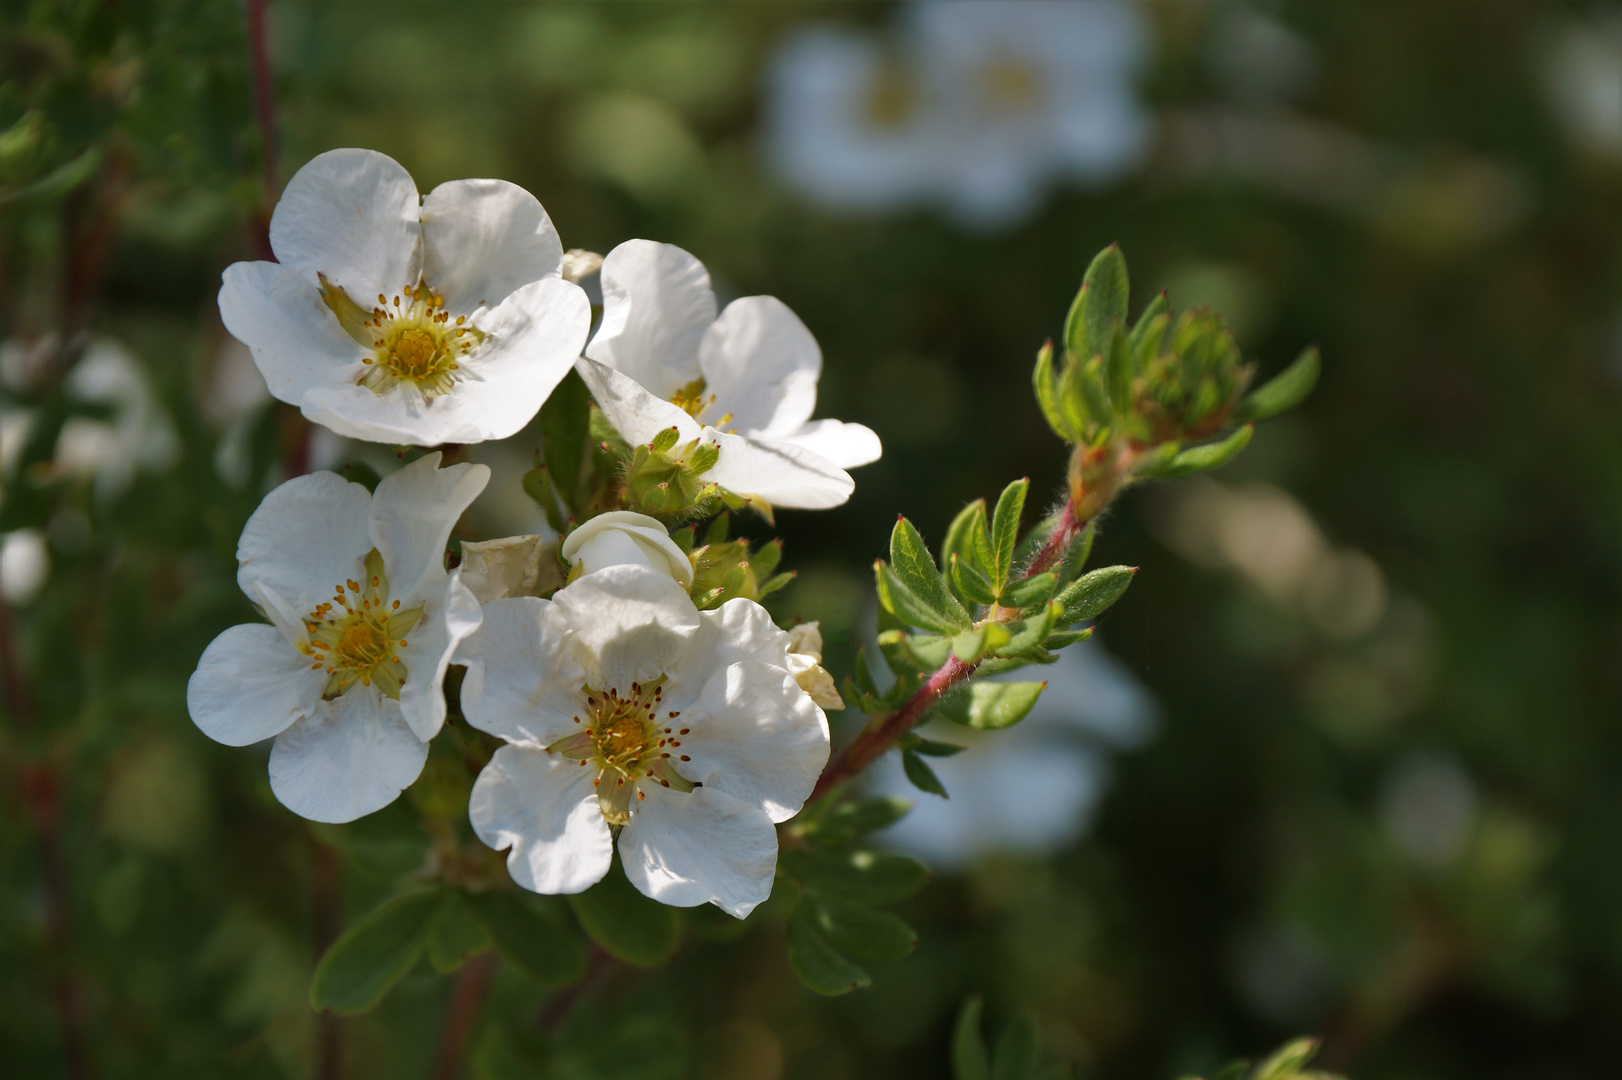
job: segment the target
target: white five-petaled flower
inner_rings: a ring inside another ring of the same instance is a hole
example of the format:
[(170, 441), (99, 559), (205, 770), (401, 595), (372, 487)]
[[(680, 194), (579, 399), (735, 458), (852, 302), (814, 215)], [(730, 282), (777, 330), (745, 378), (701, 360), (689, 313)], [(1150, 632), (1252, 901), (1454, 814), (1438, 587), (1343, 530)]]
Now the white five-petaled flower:
[(740, 297), (719, 314), (707, 271), (697, 259), (678, 247), (645, 240), (630, 240), (610, 251), (600, 268), (604, 302), (602, 322), (577, 367), (609, 421), (632, 444), (648, 444), (662, 429), (677, 428), (680, 445), (701, 439), (719, 446), (719, 461), (702, 477), (729, 491), (774, 506), (815, 509), (842, 505), (855, 487), (846, 470), (878, 459), (882, 450), (878, 437), (866, 426), (829, 419), (811, 420), (823, 358), (813, 335), (785, 304), (770, 296)]
[(432, 453), (384, 478), (373, 493), (328, 471), (297, 477), (272, 490), (249, 520), (238, 545), (238, 584), (273, 624), (244, 624), (226, 630), (207, 647), (188, 685), (188, 708), (199, 729), (219, 742), (240, 747), (275, 737), (269, 763), (271, 788), (282, 803), (307, 819), (346, 822), (384, 807), (418, 776), (426, 759), (428, 741), (440, 728), (447, 712), (441, 686), (453, 650), (480, 625), (479, 603), (443, 562), (448, 536), (458, 518), (489, 480), (489, 469), (477, 463), (438, 468), (440, 454)]
[(460, 697), (468, 722), (507, 741), (476, 780), (469, 808), (474, 830), (493, 849), (510, 848), (508, 867), (516, 883), (539, 893), (578, 893), (604, 877), (611, 865), (614, 826), (624, 872), (639, 891), (666, 904), (692, 907), (709, 901), (741, 919), (769, 895), (775, 870), (778, 823), (795, 815), (811, 792), (830, 751), (827, 719), (796, 681), (788, 656), (789, 638), (754, 601), (735, 599), (702, 614), (670, 574), (646, 566), (616, 565), (581, 577), (548, 600), (518, 597), (485, 604), (483, 627), (460, 648), (457, 661), (468, 666)]
[(528, 191), (501, 180), (473, 179), (443, 183), (422, 200), (408, 172), (383, 153), (343, 148), (320, 154), (290, 180), (271, 219), (270, 240), (279, 262), (237, 263), (226, 269), (218, 303), (227, 329), (250, 348), (272, 394), (342, 436), (392, 444), (438, 445), (508, 438), (530, 420), (571, 365), (590, 331), (590, 305), (582, 289), (560, 276), (563, 251), (557, 232), (540, 203)]

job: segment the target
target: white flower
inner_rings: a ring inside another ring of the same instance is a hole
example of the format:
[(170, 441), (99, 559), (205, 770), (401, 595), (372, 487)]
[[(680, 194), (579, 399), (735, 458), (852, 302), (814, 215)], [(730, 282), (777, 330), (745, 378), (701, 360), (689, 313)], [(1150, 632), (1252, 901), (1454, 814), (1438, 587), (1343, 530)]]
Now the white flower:
[(674, 907), (713, 903), (741, 919), (770, 894), (778, 844), (775, 827), (802, 807), (829, 755), (826, 717), (797, 685), (788, 661), (788, 638), (752, 600), (735, 599), (702, 614), (668, 573), (629, 564), (587, 574), (546, 600), (522, 597), (485, 604), (483, 627), (460, 649), (457, 661), (468, 665), (460, 700), (470, 723), (506, 740), (474, 784), (469, 813), (477, 835), (494, 849), (509, 848), (508, 867), (516, 883), (540, 893), (578, 893), (602, 878), (611, 866), (613, 826), (620, 826), (618, 849), (628, 879), (644, 894)]
[(600, 272), (605, 304), (601, 324), (577, 367), (609, 421), (632, 445), (649, 443), (662, 429), (677, 428), (680, 445), (701, 439), (719, 446), (719, 461), (702, 477), (729, 491), (774, 506), (817, 509), (846, 502), (855, 484), (844, 470), (877, 460), (883, 451), (876, 435), (865, 426), (828, 419), (811, 421), (823, 357), (813, 335), (785, 304), (769, 295), (734, 300), (719, 316), (707, 271), (695, 257), (672, 245), (631, 239), (606, 255)]
[(272, 394), (343, 436), (393, 444), (439, 445), (507, 438), (529, 421), (576, 358), (590, 328), (589, 302), (579, 287), (561, 278), (562, 244), (544, 209), (531, 194), (503, 180), (475, 179), (443, 183), (421, 201), (412, 179), (398, 163), (377, 152), (344, 148), (316, 156), (289, 181), (270, 223), (270, 239), (280, 263), (236, 263), (226, 270), (218, 304), (228, 331), (250, 347)]
[(274, 625), (246, 624), (222, 632), (206, 649), (188, 685), (188, 708), (199, 729), (219, 742), (240, 747), (275, 737), (269, 763), (271, 788), (286, 807), (313, 821), (346, 822), (385, 806), (420, 774), (430, 740), (446, 717), (441, 685), (453, 650), (480, 625), (480, 606), (455, 574), (444, 570), (445, 543), (456, 520), (489, 480), (486, 466), (465, 463), (439, 470), (440, 454), (431, 453), (381, 480), (375, 493), (326, 471), (296, 478), (272, 491), (249, 520), (238, 545), (238, 584)]
[(49, 576), (51, 565), (48, 545), (44, 533), (37, 529), (25, 528), (0, 535), (0, 600), (17, 605), (27, 604), (37, 595)]
[(577, 527), (564, 539), (560, 551), (561, 557), (585, 575), (615, 565), (643, 565), (668, 574), (685, 588), (690, 588), (693, 580), (693, 567), (688, 557), (671, 539), (666, 529), (657, 519), (632, 511), (611, 511), (592, 518)]
[(821, 666), (822, 654), (822, 639), (818, 620), (797, 624), (789, 630), (789, 664), (799, 686), (807, 692), (819, 707), (830, 710), (843, 710), (846, 706), (830, 673)]
[(1011, 225), (1033, 212), (1048, 185), (1059, 178), (1094, 183), (1114, 178), (1137, 162), (1148, 141), (1149, 121), (1131, 82), (1143, 56), (1145, 35), (1137, 11), (1122, 0), (997, 0), (990, 2), (914, 1), (904, 11), (895, 47), (851, 31), (821, 30), (789, 40), (773, 65), (768, 110), (768, 144), (778, 172), (789, 182), (817, 200), (838, 208), (887, 209), (911, 203), (940, 203), (968, 224), (988, 228)]

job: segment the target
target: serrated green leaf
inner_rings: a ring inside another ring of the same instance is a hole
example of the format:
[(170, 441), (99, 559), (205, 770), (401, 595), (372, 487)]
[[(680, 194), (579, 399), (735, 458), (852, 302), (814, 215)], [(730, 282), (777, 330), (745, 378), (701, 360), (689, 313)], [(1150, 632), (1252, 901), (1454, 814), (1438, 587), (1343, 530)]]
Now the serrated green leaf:
[(1228, 462), (1246, 447), (1251, 440), (1254, 430), (1253, 425), (1247, 424), (1219, 442), (1204, 445), (1181, 451), (1158, 475), (1165, 479), (1173, 479), (1218, 467)]
[(425, 945), (429, 962), (441, 975), (456, 971), (468, 958), (489, 949), (492, 940), (485, 926), (472, 915), (459, 890), (448, 888), (443, 890), (441, 902), (428, 927)]
[(333, 943), (316, 967), (310, 987), (310, 1006), (348, 1016), (366, 1011), (376, 1005), (392, 985), (415, 965), (423, 950), (428, 929), (442, 899), (438, 891), (425, 891), (395, 897), (353, 924)]
[(589, 391), (580, 376), (571, 369), (552, 391), (539, 411), (539, 418), (544, 454), (553, 485), (561, 499), (575, 517), (583, 511), (584, 496), (582, 485), (591, 443), (591, 408)]
[(1027, 1014), (1021, 1014), (1008, 1023), (998, 1038), (993, 1055), (990, 1076), (992, 1080), (1035, 1080), (1040, 1044), (1040, 1032), (1035, 1019)]
[(989, 580), (977, 569), (954, 552), (949, 558), (949, 578), (954, 589), (964, 601), (979, 604), (990, 604), (996, 602), (996, 591)]
[(869, 904), (895, 903), (909, 898), (927, 883), (930, 874), (920, 863), (904, 856), (861, 850), (823, 850), (806, 848), (781, 853), (780, 862), (785, 874), (804, 885), (807, 889), (826, 895)]
[(1053, 369), (1053, 347), (1051, 342), (1046, 342), (1038, 353), (1032, 378), (1033, 388), (1040, 410), (1050, 427), (1060, 438), (1070, 442), (1080, 441), (1081, 432), (1075, 429), (1060, 405), (1060, 390)]
[(893, 914), (867, 906), (819, 897), (808, 897), (800, 910), (820, 934), (838, 950), (862, 959), (877, 961), (892, 961), (902, 959), (911, 953), (917, 944), (917, 935), (907, 923)]
[(911, 522), (899, 516), (892, 532), (890, 547), (891, 565), (897, 575), (910, 590), (927, 604), (950, 619), (961, 619), (961, 625), (968, 625), (967, 613), (947, 589), (940, 572), (923, 539)]
[(1091, 571), (1060, 591), (1054, 600), (1064, 608), (1060, 619), (1065, 625), (1095, 618), (1115, 603), (1131, 584), (1137, 568), (1117, 565)]
[(838, 996), (870, 985), (871, 979), (866, 971), (852, 962), (826, 941), (803, 911), (798, 911), (789, 919), (786, 931), (788, 956), (793, 969), (803, 985), (814, 992), (826, 996)]
[(990, 1065), (988, 1053), (981, 1030), (982, 999), (976, 994), (965, 1000), (955, 1023), (952, 1047), (952, 1063), (954, 1080), (990, 1080)]
[(593, 940), (612, 956), (638, 966), (649, 967), (664, 963), (674, 952), (679, 941), (679, 922), (675, 910), (643, 895), (627, 880), (616, 855), (614, 865), (604, 879), (584, 892), (570, 896), (568, 900), (582, 926)]
[(976, 681), (943, 697), (936, 710), (953, 722), (969, 727), (986, 730), (1009, 727), (1024, 718), (1036, 702), (1046, 683), (1021, 682), (1017, 683)]
[(904, 584), (888, 564), (878, 560), (875, 564), (876, 581), (879, 600), (886, 610), (906, 624), (943, 634), (952, 634), (966, 627), (970, 620), (954, 599), (951, 604), (962, 614), (950, 614), (927, 603)]
[(1058, 575), (1054, 572), (1046, 572), (1031, 577), (1015, 580), (1004, 591), (998, 602), (1002, 607), (1023, 608), (1046, 602), (1054, 593), (1058, 584)]
[(504, 959), (544, 985), (560, 986), (576, 982), (585, 973), (585, 948), (574, 933), (546, 918), (537, 910), (538, 900), (502, 889), (467, 896), (468, 907), (489, 932), (496, 947)]
[(1305, 350), (1289, 367), (1246, 397), (1237, 408), (1234, 419), (1239, 422), (1257, 422), (1269, 419), (1295, 407), (1307, 397), (1315, 386), (1321, 372), (1321, 356), (1316, 346)]
[(1018, 541), (1019, 527), (1029, 483), (1029, 479), (1021, 479), (1008, 485), (999, 498), (991, 522), (992, 564), (988, 575), (995, 589), (1001, 590), (1008, 579)]
[(949, 797), (944, 786), (929, 765), (912, 749), (902, 751), (902, 759), (904, 772), (909, 782), (920, 790), (944, 798)]

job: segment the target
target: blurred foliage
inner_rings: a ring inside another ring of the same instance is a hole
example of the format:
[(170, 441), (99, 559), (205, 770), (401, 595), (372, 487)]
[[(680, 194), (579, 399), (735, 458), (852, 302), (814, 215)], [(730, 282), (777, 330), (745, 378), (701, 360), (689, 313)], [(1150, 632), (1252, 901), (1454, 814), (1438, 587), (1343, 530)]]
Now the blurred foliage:
[[(1053, 859), (993, 858), (896, 906), (919, 942), (906, 961), (863, 960), (868, 990), (824, 1000), (799, 987), (765, 911), (740, 929), (712, 911), (682, 912), (674, 962), (653, 970), (592, 958), (581, 990), (552, 990), (541, 957), (499, 963), (470, 1057), (479, 1077), (826, 1077), (947, 1075), (959, 1002), (982, 992), (996, 1032), (1039, 1018), (1043, 1059), (1101, 1078), (1207, 1074), (1306, 1029), (1323, 1032), (1322, 1066), (1368, 1079), (1603, 1075), (1622, 985), (1622, 470), (1622, 168), (1565, 135), (1544, 96), (1547, 42), (1617, 15), (1603, 4), (1480, 0), (1342, 5), (1286, 0), (1242, 9), (1280, 22), (1308, 49), (1310, 76), (1291, 97), (1259, 101), (1221, 54), (1238, 2), (1169, 0), (1150, 6), (1160, 44), (1146, 90), (1161, 117), (1159, 144), (1139, 176), (1097, 193), (1056, 192), (1041, 217), (1003, 235), (967, 234), (934, 215), (831, 218), (783, 194), (756, 154), (763, 66), (780, 34), (805, 20), (877, 21), (881, 4), (273, 4), (269, 10), (283, 134), (281, 175), (329, 146), (366, 145), (396, 156), (421, 182), (500, 175), (538, 193), (571, 248), (652, 236), (700, 254), (726, 294), (775, 293), (813, 328), (827, 357), (823, 412), (870, 424), (887, 442), (844, 509), (779, 518), (791, 584), (771, 599), (780, 613), (822, 619), (831, 671), (851, 672), (871, 571), (898, 510), (938, 537), (968, 500), (1028, 474), (1035, 504), (1064, 490), (1066, 458), (1029, 395), (1029, 363), (1095, 250), (1120, 241), (1144, 290), (1170, 286), (1175, 306), (1219, 305), (1263, 384), (1308, 340), (1326, 356), (1322, 383), (1300, 413), (1259, 430), (1247, 453), (1210, 485), (1135, 490), (1100, 526), (1096, 562), (1139, 564), (1138, 583), (1101, 632), (1162, 702), (1160, 740), (1121, 763), (1093, 834)], [(8, 1076), (53, 1076), (78, 1059), (99, 1076), (304, 1076), (429, 1075), (451, 988), (423, 955), (374, 1013), (340, 1022), (309, 1010), (309, 980), (321, 947), (378, 903), (426, 844), (409, 813), (311, 828), (273, 802), (260, 758), (201, 739), (185, 715), (184, 682), (213, 634), (251, 615), (233, 580), (235, 538), (302, 428), (264, 406), (228, 423), (210, 397), (227, 341), (213, 303), (220, 268), (253, 252), (264, 206), (241, 5), (223, 0), (0, 1), (0, 335), (8, 344), (3, 411), (30, 411), (28, 438), (6, 446), (1, 532), (42, 531), (52, 564), (44, 590), (8, 610), (20, 671), (8, 671), (0, 747), (0, 1054)], [(179, 436), (181, 464), (114, 489), (51, 465), (64, 426), (99, 415), (63, 388), (89, 333), (120, 339), (138, 355)], [(1188, 148), (1238, 115), (1259, 158), (1299, 169), (1242, 168)], [(1312, 155), (1342, 136), (1380, 166), (1349, 178)], [(460, 764), (451, 760), (410, 797), (425, 804)], [(523, 913), (525, 919), (586, 919), (561, 904)]]

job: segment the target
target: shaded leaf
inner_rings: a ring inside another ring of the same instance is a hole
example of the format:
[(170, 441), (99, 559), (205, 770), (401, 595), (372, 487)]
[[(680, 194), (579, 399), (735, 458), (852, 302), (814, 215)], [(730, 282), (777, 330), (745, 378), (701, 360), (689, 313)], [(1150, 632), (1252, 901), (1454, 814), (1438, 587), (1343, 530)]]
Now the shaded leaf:
[(316, 966), (309, 993), (312, 1008), (348, 1015), (367, 1011), (378, 1003), (390, 987), (413, 967), (423, 950), (429, 925), (440, 905), (441, 896), (438, 891), (423, 891), (393, 898), (349, 927), (332, 945)]

